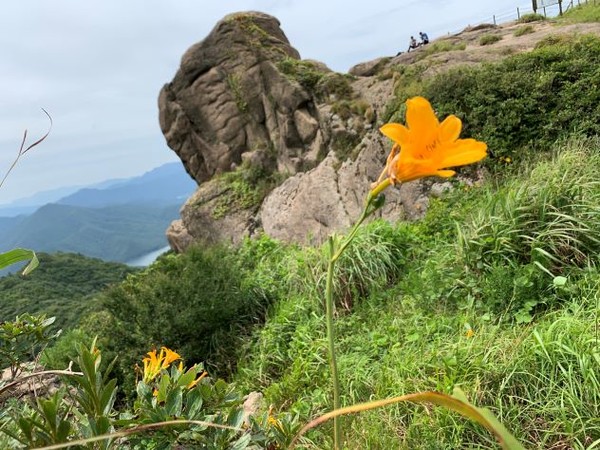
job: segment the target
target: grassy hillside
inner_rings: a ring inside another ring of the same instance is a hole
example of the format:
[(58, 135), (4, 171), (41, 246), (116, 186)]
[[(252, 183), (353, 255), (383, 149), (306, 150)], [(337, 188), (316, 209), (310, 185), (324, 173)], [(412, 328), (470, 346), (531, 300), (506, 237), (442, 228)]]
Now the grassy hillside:
[(124, 262), (167, 245), (164, 232), (172, 220), (178, 217), (179, 203), (168, 206), (135, 204), (131, 205), (121, 205), (99, 208), (88, 208), (56, 204), (48, 204), (20, 222), (16, 228), (11, 228), (0, 235), (3, 249), (18, 247), (32, 248), (38, 251), (52, 252), (59, 251), (80, 253), (110, 261)]
[[(336, 323), (344, 404), (349, 404), (425, 390), (449, 392), (458, 384), (479, 405), (488, 405), (529, 448), (584, 448), (600, 437), (600, 395), (597, 324), (600, 302), (600, 273), (596, 267), (599, 261), (600, 144), (598, 140), (566, 143), (552, 161), (525, 168), (499, 191), (493, 183), (477, 189), (462, 187), (435, 205), (422, 223), (392, 225), (373, 223), (340, 269), (347, 284), (340, 292), (353, 292), (354, 306), (351, 313), (341, 310)], [(268, 402), (307, 418), (331, 408), (324, 318), (322, 314), (321, 291), (314, 292), (310, 282), (296, 283), (279, 291), (281, 300), (256, 340), (248, 346), (236, 379), (247, 388), (263, 391)], [(351, 448), (488, 448), (493, 445), (486, 433), (445, 410), (410, 406), (398, 406), (363, 414), (349, 423)], [(285, 264), (313, 274), (308, 280), (322, 278), (323, 269), (316, 257), (307, 265), (304, 254), (294, 254)], [(313, 436), (325, 449), (328, 434)], [(262, 269), (274, 275), (271, 260)], [(302, 272), (295, 274), (297, 280), (306, 279)]]
[(0, 304), (0, 321), (14, 320), (16, 316), (24, 313), (39, 314), (44, 313), (50, 316), (56, 316), (55, 327), (67, 329), (77, 326), (82, 318), (97, 306), (95, 295), (104, 290), (110, 285), (121, 282), (127, 275), (137, 270), (121, 264), (106, 262), (75, 254), (59, 253), (53, 254), (39, 253), (40, 266), (28, 276), (10, 275), (0, 278), (0, 290), (2, 297)]
[[(530, 448), (584, 448), (600, 437), (600, 395), (597, 324), (600, 307), (600, 220), (600, 140), (575, 139), (556, 147), (553, 158), (522, 167), (499, 188), (492, 180), (480, 188), (458, 185), (451, 194), (435, 203), (422, 222), (392, 224), (376, 221), (363, 230), (339, 266), (337, 277), (338, 316), (336, 326), (344, 405), (425, 390), (449, 392), (458, 385), (479, 405), (486, 405)], [(176, 345), (191, 362), (201, 359), (217, 365), (223, 362), (218, 351), (238, 347), (238, 367), (232, 375), (243, 391), (260, 390), (276, 411), (293, 411), (302, 423), (331, 407), (322, 298), (325, 268), (324, 250), (286, 246), (265, 238), (247, 242), (239, 252), (221, 250), (215, 254), (202, 249), (163, 261), (118, 287), (109, 304), (110, 326), (101, 342), (122, 354), (126, 347), (141, 356), (148, 343)], [(400, 405), (365, 413), (347, 423), (346, 433), (352, 448), (493, 448), (489, 433), (441, 408)], [(249, 342), (239, 328), (253, 311), (252, 291), (274, 302), (265, 324)], [(210, 329), (201, 324), (236, 308), (243, 305), (246, 313), (237, 322), (214, 322)], [(329, 448), (330, 427), (325, 426), (311, 435), (318, 448)], [(213, 343), (198, 354), (196, 341)], [(219, 259), (234, 272), (218, 270)], [(229, 286), (214, 291), (205, 286)], [(203, 303), (216, 298), (223, 302)]]
[[(336, 334), (344, 405), (425, 390), (448, 392), (459, 385), (476, 404), (488, 406), (528, 448), (586, 448), (600, 437), (600, 393), (597, 326), (600, 309), (600, 210), (600, 140), (576, 138), (553, 147), (551, 158), (538, 158), (507, 176), (500, 187), (494, 179), (479, 187), (457, 184), (450, 194), (434, 202), (423, 222), (391, 224), (377, 220), (362, 230), (338, 266)], [(104, 304), (108, 308), (89, 320), (85, 328), (89, 334), (100, 334), (103, 348), (129, 361), (121, 367), (125, 378), (134, 376), (131, 367), (150, 345), (166, 344), (181, 350), (189, 364), (202, 359), (215, 371), (228, 372), (243, 393), (258, 389), (275, 411), (297, 413), (300, 424), (332, 408), (323, 304), (325, 249), (297, 248), (264, 238), (246, 242), (240, 250), (194, 248), (189, 254), (168, 257), (114, 289)], [(441, 408), (401, 405), (366, 412), (345, 422), (349, 448), (413, 449), (496, 448), (487, 431)], [(331, 448), (331, 427), (326, 424), (308, 435), (318, 448)], [(254, 319), (271, 303), (265, 325), (259, 327)], [(238, 364), (231, 366), (232, 349)]]

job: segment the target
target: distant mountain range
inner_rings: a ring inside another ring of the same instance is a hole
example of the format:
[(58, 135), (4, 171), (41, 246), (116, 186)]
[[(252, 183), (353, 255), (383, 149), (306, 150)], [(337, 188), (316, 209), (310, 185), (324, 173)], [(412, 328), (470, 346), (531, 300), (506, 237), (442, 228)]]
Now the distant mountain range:
[(164, 165), (139, 177), (115, 183), (105, 188), (87, 188), (81, 189), (72, 194), (60, 199), (57, 203), (67, 205), (99, 208), (112, 205), (118, 205), (135, 203), (172, 205), (174, 200), (182, 204), (197, 185), (185, 172), (181, 163), (177, 162)]
[(91, 188), (100, 189), (108, 188), (116, 184), (122, 183), (127, 181), (127, 179), (111, 179), (89, 186), (84, 186), (80, 185), (63, 187), (39, 192), (27, 197), (17, 199), (9, 203), (4, 204), (0, 204), (0, 218), (31, 214), (36, 210), (42, 206), (49, 203), (54, 203), (82, 189), (87, 189)]
[[(50, 198), (61, 191), (57, 190), (40, 193), (28, 199), (23, 199), (23, 203), (14, 202), (5, 208), (0, 205), (0, 251), (23, 246), (37, 251), (53, 252), (58, 251), (79, 253), (109, 261), (126, 262), (167, 245), (165, 231), (171, 221), (179, 217), (179, 208), (196, 188), (196, 184), (185, 171), (180, 162), (163, 165), (141, 176), (122, 180), (114, 180), (69, 192), (70, 188), (65, 188), (66, 195), (40, 207), (33, 204), (38, 200)], [(34, 212), (11, 217), (14, 208), (33, 208)]]

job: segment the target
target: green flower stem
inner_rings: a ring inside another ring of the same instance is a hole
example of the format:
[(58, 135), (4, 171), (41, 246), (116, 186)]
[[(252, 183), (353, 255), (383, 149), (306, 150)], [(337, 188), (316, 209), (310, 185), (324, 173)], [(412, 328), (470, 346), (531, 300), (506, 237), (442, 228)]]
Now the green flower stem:
[[(335, 337), (333, 317), (333, 276), (335, 263), (336, 259), (332, 256), (329, 261), (326, 283), (326, 318), (328, 345), (331, 376), (333, 382), (334, 410), (341, 408), (340, 395), (339, 378), (335, 350)], [(341, 428), (341, 418), (334, 417), (334, 450), (340, 450), (342, 437)], [(329, 247), (330, 255), (334, 255), (335, 249), (334, 237), (330, 235), (329, 242)]]
[[(325, 295), (326, 299), (326, 317), (327, 335), (331, 375), (333, 383), (334, 410), (341, 409), (339, 376), (335, 351), (335, 339), (334, 320), (333, 313), (334, 309), (333, 294), (333, 278), (336, 261), (340, 258), (344, 251), (354, 238), (360, 226), (366, 218), (380, 207), (382, 203), (373, 205), (379, 193), (390, 184), (384, 182), (368, 194), (363, 212), (353, 227), (351, 231), (338, 248), (334, 236), (330, 236), (328, 241), (330, 258), (328, 264)], [(334, 416), (334, 450), (340, 450), (342, 443), (342, 434), (341, 417)], [(379, 190), (378, 188), (383, 185)]]

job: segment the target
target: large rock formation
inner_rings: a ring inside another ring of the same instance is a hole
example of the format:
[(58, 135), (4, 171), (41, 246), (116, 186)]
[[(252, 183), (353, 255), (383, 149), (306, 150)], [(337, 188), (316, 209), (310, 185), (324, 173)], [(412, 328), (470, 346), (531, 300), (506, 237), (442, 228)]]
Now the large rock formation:
[[(334, 73), (319, 62), (301, 60), (297, 51), (291, 47), (276, 18), (258, 12), (231, 14), (219, 22), (203, 41), (191, 47), (183, 56), (180, 68), (172, 82), (164, 86), (159, 97), (160, 125), (169, 145), (180, 157), (189, 173), (201, 186), (182, 208), (181, 221), (175, 221), (167, 232), (172, 248), (182, 252), (194, 239), (208, 244), (220, 241), (238, 242), (262, 229), (270, 236), (292, 242), (322, 242), (332, 231), (347, 228), (359, 214), (370, 185), (379, 175), (390, 147), (373, 124), (392, 93), (393, 80), (371, 76), (385, 66), (387, 60), (381, 60), (353, 70), (359, 77)], [(388, 202), (380, 214), (392, 220), (422, 216), (428, 203), (423, 183), (417, 182), (386, 192)]]
[(325, 145), (325, 139), (311, 94), (303, 87), (286, 76), (277, 66), (289, 60), (299, 60), (299, 54), (289, 43), (276, 18), (260, 13), (231, 14), (222, 20), (203, 41), (191, 47), (183, 56), (181, 66), (172, 82), (164, 86), (159, 97), (159, 122), (168, 144), (180, 157), (191, 176), (200, 184), (217, 174), (230, 170), (241, 163), (243, 155), (248, 153), (261, 154), (253, 158), (276, 165), (277, 170), (295, 173), (300, 169), (315, 164)]

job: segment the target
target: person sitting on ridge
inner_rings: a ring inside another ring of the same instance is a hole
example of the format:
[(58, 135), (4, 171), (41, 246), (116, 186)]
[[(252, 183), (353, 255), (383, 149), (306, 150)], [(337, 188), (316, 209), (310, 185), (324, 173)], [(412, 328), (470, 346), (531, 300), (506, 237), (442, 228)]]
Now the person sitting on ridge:
[(409, 42), (409, 46), (408, 51), (409, 53), (411, 49), (415, 49), (419, 46), (418, 45), (416, 40), (412, 35)]
[(420, 37), (421, 41), (421, 45), (425, 45), (429, 43), (429, 39), (427, 34), (423, 32), (419, 32)]

